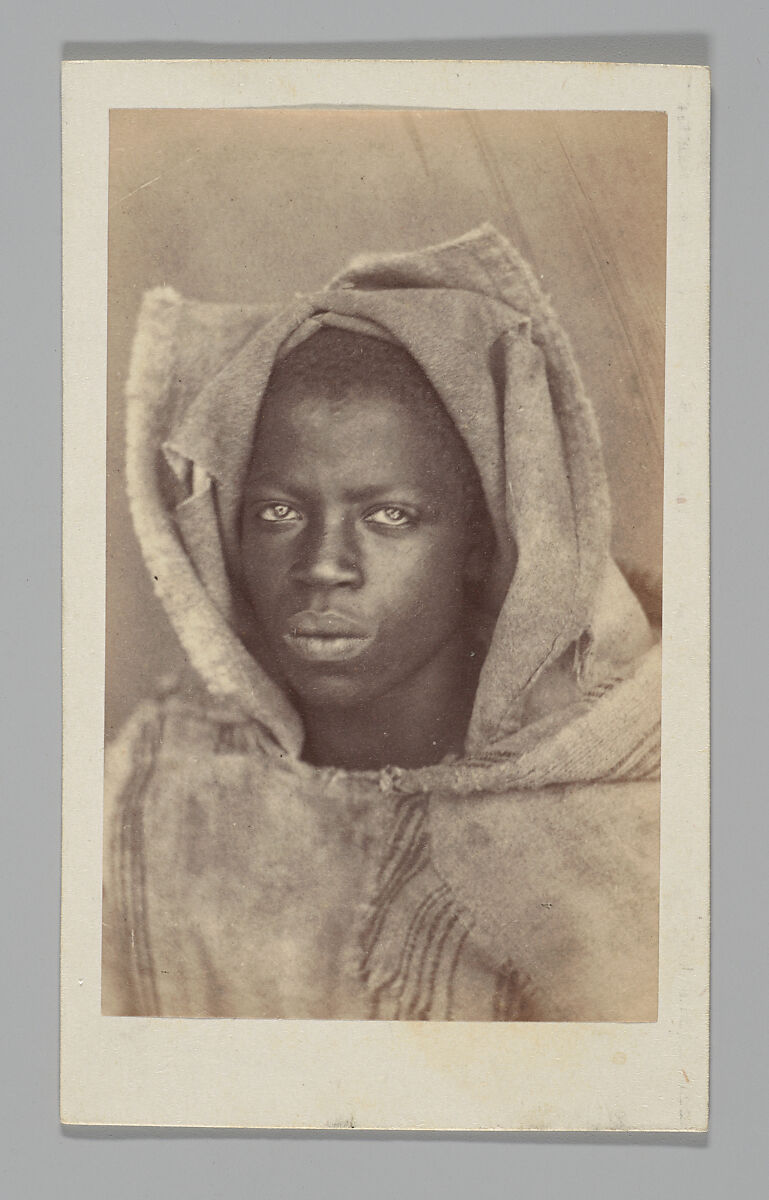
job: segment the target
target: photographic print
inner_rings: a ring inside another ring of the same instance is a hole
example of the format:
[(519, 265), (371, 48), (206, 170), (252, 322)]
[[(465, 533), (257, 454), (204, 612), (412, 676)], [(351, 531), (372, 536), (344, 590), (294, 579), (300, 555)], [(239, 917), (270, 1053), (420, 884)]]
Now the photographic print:
[[(706, 465), (671, 501), (671, 303), (686, 279), (672, 251), (671, 186), (695, 134), (706, 134), (705, 111), (687, 129), (648, 81), (680, 70), (692, 84), (697, 70), (628, 67), (639, 83), (630, 103), (470, 103), (445, 81), (443, 104), (419, 102), (396, 85), (379, 105), (363, 86), (335, 103), (206, 102), (206, 64), (74, 64), (84, 114), (90, 67), (103, 75), (99, 182), (93, 172), (107, 305), (102, 310), (102, 666), (93, 668), (91, 713), (102, 695), (101, 725), (78, 719), (93, 754), (89, 836), (88, 1021), (138, 1052), (148, 1071), (159, 1046), (195, 1069), (193, 1044), (221, 1071), (242, 1037), (275, 1072), (289, 1066), (277, 1093), (289, 1099), (292, 1070), (321, 1071), (329, 1055), (357, 1056), (385, 1116), (341, 1117), (311, 1084), (293, 1120), (281, 1099), (253, 1116), (253, 1095), (204, 1111), (168, 1079), (127, 1123), (342, 1125), (410, 1128), (633, 1128), (649, 1096), (609, 1097), (644, 1040), (669, 1034), (665, 854), (686, 856), (684, 799), (665, 758), (670, 503), (706, 537)], [(425, 1057), (453, 1064), (451, 1090), (461, 1089), (466, 1056), (504, 1046), (497, 1082), (475, 1110), (470, 1096), (421, 1112), (409, 1103), (383, 1100), (380, 1069), (390, 1039), (418, 1078)], [(558, 1116), (569, 1073), (595, 1069), (588, 1043), (617, 1046), (605, 1055), (612, 1083)], [(545, 1035), (551, 1065), (535, 1095), (514, 1101), (506, 1062), (531, 1053)], [(699, 876), (667, 875), (676, 894), (707, 895), (707, 790), (694, 791), (688, 835), (699, 821)], [(683, 968), (706, 983), (706, 908), (683, 932), (698, 965), (672, 961), (674, 980)], [(213, 64), (281, 86), (278, 64)], [(529, 70), (546, 94), (549, 64), (491, 64), (516, 80)], [(706, 362), (706, 297), (687, 372)], [(105, 1091), (104, 1121), (129, 1115), (116, 1091)], [(174, 101), (182, 79), (200, 80), (200, 103)], [(695, 394), (695, 424), (706, 441), (707, 393)], [(701, 258), (706, 280), (707, 240), (686, 244), (683, 262)], [(697, 1026), (696, 1061), (706, 1066), (706, 1024)], [(707, 179), (694, 203), (706, 232)]]

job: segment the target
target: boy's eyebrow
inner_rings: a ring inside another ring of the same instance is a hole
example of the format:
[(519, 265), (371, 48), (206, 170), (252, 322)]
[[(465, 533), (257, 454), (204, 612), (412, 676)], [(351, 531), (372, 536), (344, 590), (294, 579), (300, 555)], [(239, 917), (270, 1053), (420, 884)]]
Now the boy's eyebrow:
[[(380, 496), (384, 498), (394, 498), (399, 494), (405, 499), (407, 495), (422, 499), (426, 498), (422, 489), (417, 485), (388, 480), (353, 489), (347, 489), (342, 493), (344, 500), (352, 502), (364, 502)], [(312, 498), (312, 490), (285, 480), (280, 483), (275, 477), (256, 475), (249, 480), (247, 490), (251, 491), (255, 488), (266, 491), (295, 496), (299, 499)]]
[(405, 495), (409, 494), (421, 497), (423, 494), (421, 489), (413, 484), (400, 484), (396, 482), (388, 481), (386, 483), (374, 484), (357, 489), (351, 489), (344, 492), (344, 498), (354, 502), (366, 501), (381, 496), (387, 496), (394, 497), (399, 494)]

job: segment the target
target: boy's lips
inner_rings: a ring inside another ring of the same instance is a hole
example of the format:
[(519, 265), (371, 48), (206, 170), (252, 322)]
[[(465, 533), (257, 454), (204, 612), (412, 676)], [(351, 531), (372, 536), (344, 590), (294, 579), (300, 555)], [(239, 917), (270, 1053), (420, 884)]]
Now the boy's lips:
[(370, 638), (369, 631), (353, 618), (330, 610), (317, 611), (307, 610), (293, 614), (287, 623), (290, 636), (302, 637), (359, 638)]
[(307, 661), (324, 662), (341, 661), (356, 657), (369, 645), (374, 636), (352, 618), (332, 611), (319, 612), (308, 610), (293, 615), (288, 622), (289, 629), (282, 639), (290, 650)]

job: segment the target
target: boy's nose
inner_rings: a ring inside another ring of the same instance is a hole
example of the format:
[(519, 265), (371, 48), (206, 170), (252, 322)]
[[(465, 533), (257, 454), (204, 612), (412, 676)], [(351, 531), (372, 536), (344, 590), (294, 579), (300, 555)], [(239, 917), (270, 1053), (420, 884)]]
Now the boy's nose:
[(353, 534), (340, 523), (323, 527), (313, 533), (309, 531), (293, 571), (294, 578), (299, 582), (318, 587), (359, 586), (363, 581), (359, 553)]

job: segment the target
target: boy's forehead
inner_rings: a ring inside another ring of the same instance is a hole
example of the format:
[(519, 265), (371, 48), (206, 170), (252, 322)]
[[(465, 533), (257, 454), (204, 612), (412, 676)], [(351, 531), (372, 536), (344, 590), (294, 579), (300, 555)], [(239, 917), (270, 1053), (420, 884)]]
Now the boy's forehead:
[(314, 385), (305, 381), (287, 383), (264, 397), (256, 429), (255, 449), (284, 435), (302, 439), (315, 438), (321, 442), (328, 442), (339, 436), (354, 438), (376, 432), (378, 437), (396, 440), (402, 437), (424, 439), (434, 438), (440, 416), (429, 412), (424, 401), (418, 404), (409, 396), (396, 388), (372, 379), (343, 387), (331, 388), (324, 384)]
[(398, 404), (412, 408), (415, 403), (415, 390), (404, 386), (402, 382), (372, 372), (368, 375), (349, 378), (343, 372), (336, 377), (327, 373), (319, 373), (317, 377), (305, 375), (294, 378), (290, 375), (269, 386), (262, 402), (262, 409), (274, 409), (283, 411), (316, 406), (326, 411), (338, 409), (342, 410), (354, 406), (387, 407)]
[(349, 480), (397, 478), (427, 485), (446, 480), (447, 458), (453, 461), (463, 450), (450, 444), (459, 437), (439, 428), (451, 419), (447, 415), (436, 418), (395, 391), (373, 381), (339, 393), (305, 386), (282, 387), (266, 397), (257, 426), (251, 463), (251, 475), (276, 476), (287, 471), (307, 478), (330, 472)]

